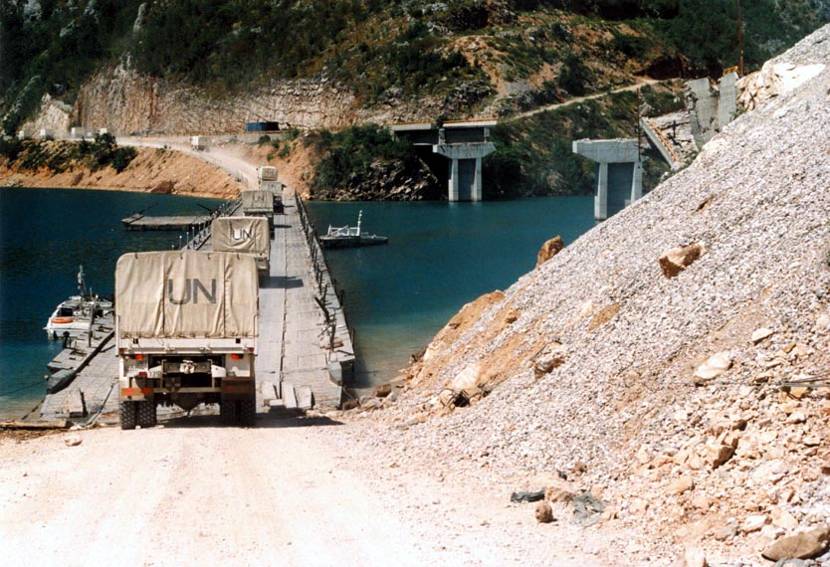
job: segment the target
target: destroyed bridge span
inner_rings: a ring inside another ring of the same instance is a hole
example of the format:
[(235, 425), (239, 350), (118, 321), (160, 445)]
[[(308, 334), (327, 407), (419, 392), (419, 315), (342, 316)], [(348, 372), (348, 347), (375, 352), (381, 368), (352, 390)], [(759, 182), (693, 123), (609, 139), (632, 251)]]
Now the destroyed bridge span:
[[(259, 333), (256, 364), (257, 413), (266, 413), (273, 407), (301, 408), (318, 407), (338, 407), (343, 401), (344, 389), (353, 375), (355, 358), (350, 331), (320, 247), (301, 199), (287, 186), (283, 195), (285, 214), (275, 215), (275, 226), (271, 246), (269, 275), (261, 279), (259, 293)], [(102, 413), (117, 412), (119, 395), (117, 385), (118, 363), (115, 351), (115, 340), (111, 338), (103, 344), (78, 372), (71, 384), (59, 392), (47, 395), (40, 407), (30, 418), (92, 420)], [(195, 153), (182, 144), (166, 143), (168, 147), (194, 155), (229, 171), (245, 185), (252, 186), (256, 179), (256, 167), (233, 156), (225, 155), (219, 148)], [(195, 237), (187, 246), (203, 250), (211, 249), (209, 227), (206, 232)], [(141, 140), (118, 140), (131, 145), (145, 145)], [(229, 207), (230, 214), (241, 214), (237, 207)], [(145, 144), (156, 147), (159, 142), (153, 141)], [(159, 408), (161, 417), (169, 408)]]

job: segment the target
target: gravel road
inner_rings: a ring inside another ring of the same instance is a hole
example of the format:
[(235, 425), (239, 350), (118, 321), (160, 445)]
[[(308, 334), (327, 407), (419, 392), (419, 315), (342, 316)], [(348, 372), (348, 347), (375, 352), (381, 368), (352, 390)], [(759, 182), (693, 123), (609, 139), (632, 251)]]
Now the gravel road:
[[(536, 525), (527, 505), (510, 505), (506, 496), (465, 484), (378, 464), (352, 444), (346, 430), (355, 428), (325, 419), (273, 418), (264, 416), (255, 429), (223, 428), (211, 417), (184, 418), (150, 430), (124, 431), (114, 428), (56, 434), (22, 442), (0, 438), (0, 529), (1, 565), (172, 565), (227, 562), (239, 565), (271, 564), (290, 565), (487, 565), (534, 564), (585, 565), (602, 563), (598, 555), (577, 554), (568, 540), (584, 545), (566, 526)], [(67, 446), (65, 439), (80, 435), (81, 445)]]

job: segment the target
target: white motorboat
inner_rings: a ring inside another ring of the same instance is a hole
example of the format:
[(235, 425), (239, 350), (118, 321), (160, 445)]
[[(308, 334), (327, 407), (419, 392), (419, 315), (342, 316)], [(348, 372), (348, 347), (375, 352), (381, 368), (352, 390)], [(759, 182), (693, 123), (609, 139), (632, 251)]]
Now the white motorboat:
[(49, 339), (57, 340), (65, 336), (76, 337), (85, 332), (89, 332), (94, 319), (99, 319), (112, 313), (113, 309), (113, 303), (92, 293), (91, 290), (87, 290), (84, 277), (83, 266), (80, 266), (77, 278), (78, 284), (78, 295), (74, 295), (59, 304), (49, 318), (44, 328)]
[(325, 248), (338, 248), (359, 247), (385, 244), (389, 241), (388, 237), (371, 234), (364, 234), (362, 230), (362, 209), (358, 216), (357, 226), (351, 226), (335, 227), (330, 225), (326, 234), (320, 237), (321, 245)]

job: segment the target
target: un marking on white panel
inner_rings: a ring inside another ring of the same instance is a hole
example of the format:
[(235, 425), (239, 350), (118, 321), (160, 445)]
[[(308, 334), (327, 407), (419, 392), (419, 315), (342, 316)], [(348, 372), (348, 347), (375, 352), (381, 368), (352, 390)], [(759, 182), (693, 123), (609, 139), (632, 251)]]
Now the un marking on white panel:
[(231, 237), (232, 241), (241, 242), (253, 239), (253, 234), (250, 230), (242, 228), (232, 228), (231, 233)]

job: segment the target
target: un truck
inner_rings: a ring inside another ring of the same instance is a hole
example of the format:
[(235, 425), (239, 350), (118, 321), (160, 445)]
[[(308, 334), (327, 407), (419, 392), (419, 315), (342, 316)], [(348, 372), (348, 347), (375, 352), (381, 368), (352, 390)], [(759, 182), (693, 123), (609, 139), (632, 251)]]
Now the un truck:
[(255, 362), (258, 332), (258, 279), (255, 258), (247, 254), (183, 250), (166, 252), (128, 253), (118, 259), (115, 276), (116, 310), (116, 346), (119, 363), (119, 411), (122, 430), (155, 425), (158, 405), (177, 406), (188, 412), (200, 404), (218, 404), (224, 422), (253, 426), (255, 418)]
[(261, 166), (257, 168), (258, 176), (258, 187), (260, 191), (266, 191), (274, 194), (273, 207), (275, 213), (280, 214), (284, 214), (284, 206), (282, 197), (283, 185), (278, 179), (278, 172), (276, 167), (270, 166)]
[(258, 174), (258, 178), (260, 182), (265, 181), (278, 181), (278, 172), (276, 167), (272, 166), (260, 166), (257, 168)]
[(267, 276), (270, 271), (270, 232), (267, 219), (263, 217), (233, 216), (229, 217), (218, 217), (211, 222), (211, 240), (213, 251), (218, 252), (231, 252), (251, 254), (255, 257), (257, 267), (261, 275)]
[(244, 216), (259, 216), (268, 218), (269, 228), (273, 229), (274, 223), (274, 195), (270, 192), (257, 190), (241, 191), (241, 206)]

